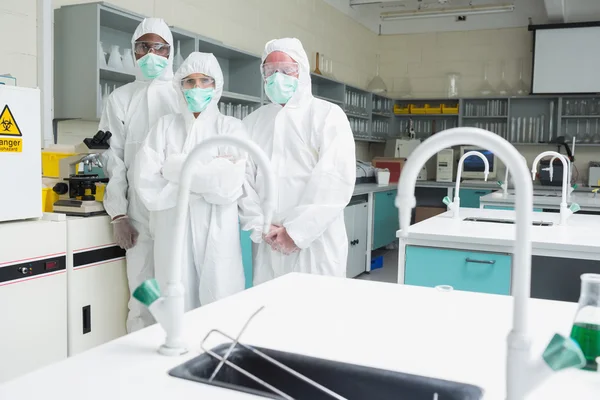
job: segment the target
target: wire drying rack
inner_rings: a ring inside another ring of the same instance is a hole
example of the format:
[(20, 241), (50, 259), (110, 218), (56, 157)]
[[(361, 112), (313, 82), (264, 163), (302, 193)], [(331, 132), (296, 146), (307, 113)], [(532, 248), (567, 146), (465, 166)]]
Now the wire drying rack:
[[(286, 400), (294, 400), (294, 398), (267, 382), (227, 359), (232, 353), (236, 346), (240, 346), (246, 350), (277, 366), (283, 370), (331, 397), (338, 400), (349, 400), (311, 379), (251, 346), (239, 342), (242, 335), (245, 331), (250, 323), (255, 317), (259, 313), (265, 308), (262, 306), (249, 317), (235, 338), (217, 329), (210, 330), (200, 344), (201, 349), (219, 362), (208, 381), (212, 382), (224, 365), (226, 365), (250, 379), (285, 399)], [(206, 347), (207, 340), (215, 333), (220, 335), (232, 341), (224, 356), (218, 354)], [(441, 400), (436, 392), (433, 396), (433, 400)]]

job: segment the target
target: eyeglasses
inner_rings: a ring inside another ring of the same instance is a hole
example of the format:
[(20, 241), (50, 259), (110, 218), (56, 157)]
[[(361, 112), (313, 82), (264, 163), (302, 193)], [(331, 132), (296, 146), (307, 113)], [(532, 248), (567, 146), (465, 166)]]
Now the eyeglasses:
[(162, 56), (166, 56), (169, 55), (170, 45), (168, 44), (157, 42), (135, 42), (134, 50), (136, 54), (145, 55), (151, 51), (155, 54)]
[(275, 62), (273, 63), (266, 63), (261, 66), (261, 70), (264, 77), (266, 78), (272, 75), (276, 72), (282, 73), (286, 75), (296, 75), (299, 71), (299, 67), (297, 63), (293, 62)]
[(212, 86), (215, 82), (214, 78), (208, 77), (201, 77), (199, 78), (185, 78), (181, 80), (181, 87), (184, 89), (191, 89), (196, 87), (203, 88), (207, 88)]

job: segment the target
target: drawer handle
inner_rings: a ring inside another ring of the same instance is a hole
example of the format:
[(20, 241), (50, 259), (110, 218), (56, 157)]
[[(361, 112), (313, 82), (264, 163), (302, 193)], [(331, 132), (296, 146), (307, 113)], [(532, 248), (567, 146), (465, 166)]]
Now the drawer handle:
[(491, 265), (495, 264), (495, 260), (479, 260), (470, 258), (466, 258), (466, 262), (469, 263), (474, 263)]

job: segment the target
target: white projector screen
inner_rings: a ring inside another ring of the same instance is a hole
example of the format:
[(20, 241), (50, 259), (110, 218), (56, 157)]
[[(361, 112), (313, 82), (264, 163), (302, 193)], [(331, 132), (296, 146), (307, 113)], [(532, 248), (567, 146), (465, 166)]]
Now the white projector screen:
[(549, 29), (540, 28), (534, 31), (535, 39), (533, 77), (532, 94), (586, 93), (595, 93), (600, 92), (600, 25), (591, 27), (580, 27)]

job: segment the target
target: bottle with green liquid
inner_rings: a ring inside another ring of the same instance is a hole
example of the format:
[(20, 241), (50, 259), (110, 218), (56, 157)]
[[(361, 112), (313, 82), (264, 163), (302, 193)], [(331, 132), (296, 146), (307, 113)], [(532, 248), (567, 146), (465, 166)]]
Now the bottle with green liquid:
[(581, 277), (581, 291), (578, 306), (578, 310), (572, 327), (571, 336), (580, 346), (585, 356), (587, 363), (584, 369), (587, 370), (596, 371), (598, 367), (596, 360), (600, 355), (600, 274), (583, 274)]

